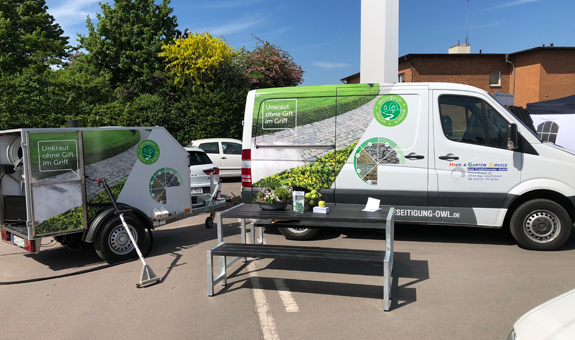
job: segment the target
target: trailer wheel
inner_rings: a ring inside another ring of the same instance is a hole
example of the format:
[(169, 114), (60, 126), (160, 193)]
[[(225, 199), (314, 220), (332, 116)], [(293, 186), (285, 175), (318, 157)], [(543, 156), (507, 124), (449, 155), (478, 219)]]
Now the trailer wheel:
[(205, 220), (205, 226), (208, 230), (209, 229), (213, 227), (213, 217), (210, 213), (210, 217), (209, 215)]
[(573, 225), (569, 215), (563, 207), (555, 202), (547, 199), (536, 199), (527, 202), (518, 207), (513, 214), (510, 221), (510, 230), (513, 236), (520, 246), (533, 250), (555, 250), (562, 246), (568, 239)]
[(278, 227), (279, 232), (287, 238), (285, 239), (294, 240), (307, 240), (311, 239), (317, 235), (320, 229), (300, 228)]
[[(110, 263), (128, 260), (137, 256), (135, 249), (131, 242), (129, 237), (119, 217), (115, 215), (108, 219), (100, 230), (96, 239), (94, 246), (97, 253), (102, 259)], [(136, 242), (141, 249), (145, 239), (145, 234), (144, 227), (140, 221), (135, 217), (130, 215), (124, 215), (124, 219), (136, 241)]]

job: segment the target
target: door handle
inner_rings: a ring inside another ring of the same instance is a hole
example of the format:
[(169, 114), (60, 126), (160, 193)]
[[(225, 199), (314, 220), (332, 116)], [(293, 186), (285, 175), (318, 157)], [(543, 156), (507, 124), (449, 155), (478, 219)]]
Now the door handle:
[(459, 157), (454, 155), (450, 153), (444, 156), (439, 156), (439, 159), (442, 160), (459, 160)]
[(228, 159), (225, 157), (221, 157), (221, 159)]
[(422, 155), (418, 155), (412, 152), (413, 153), (407, 154), (409, 155), (404, 156), (404, 158), (412, 160), (420, 159), (424, 159), (424, 156)]

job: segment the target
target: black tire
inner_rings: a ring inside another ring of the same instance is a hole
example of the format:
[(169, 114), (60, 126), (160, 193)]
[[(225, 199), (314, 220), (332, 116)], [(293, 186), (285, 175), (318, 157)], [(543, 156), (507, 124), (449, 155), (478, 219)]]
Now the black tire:
[(209, 229), (213, 227), (213, 217), (209, 216), (205, 219), (205, 226), (208, 230)]
[(278, 227), (279, 232), (287, 238), (285, 239), (294, 240), (309, 240), (315, 237), (318, 233), (320, 229), (300, 228), (296, 228)]
[(510, 230), (513, 236), (519, 245), (527, 249), (536, 250), (554, 250), (559, 248), (566, 242), (570, 235), (573, 224), (569, 215), (563, 207), (555, 202), (547, 199), (534, 199), (523, 204), (516, 209), (511, 218), (510, 223)]
[[(123, 261), (137, 257), (137, 253), (130, 240), (128, 235), (125, 230), (119, 217), (114, 215), (108, 219), (100, 229), (96, 238), (94, 245), (96, 252), (100, 258), (110, 263)], [(130, 228), (140, 250), (145, 242), (145, 229), (141, 222), (134, 216), (126, 214), (124, 217), (126, 223)]]

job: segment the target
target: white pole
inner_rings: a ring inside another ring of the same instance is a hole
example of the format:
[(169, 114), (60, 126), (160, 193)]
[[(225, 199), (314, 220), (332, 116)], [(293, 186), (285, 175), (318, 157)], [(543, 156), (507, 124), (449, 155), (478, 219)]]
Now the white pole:
[(398, 33), (399, 19), (399, 0), (361, 0), (361, 38), (360, 79), (361, 83), (397, 83), (398, 79), (398, 43), (399, 37)]

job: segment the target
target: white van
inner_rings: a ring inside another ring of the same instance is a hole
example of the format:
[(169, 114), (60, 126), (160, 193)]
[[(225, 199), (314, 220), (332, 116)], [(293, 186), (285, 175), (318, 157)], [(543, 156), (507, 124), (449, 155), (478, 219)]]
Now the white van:
[[(243, 137), (242, 197), (244, 202), (251, 202), (257, 181), (271, 176), (286, 185), (320, 190), (330, 204), (365, 204), (369, 196), (379, 199), (382, 205), (396, 207), (396, 221), (401, 222), (500, 228), (507, 224), (518, 243), (527, 249), (550, 250), (559, 248), (569, 237), (575, 214), (575, 154), (550, 143), (543, 143), (536, 135), (485, 91), (466, 85), (442, 83), (402, 83), (398, 84), (364, 84), (299, 87), (256, 90), (249, 92), (246, 106)], [(289, 238), (305, 239), (314, 235), (316, 231), (303, 229), (281, 230)]]

